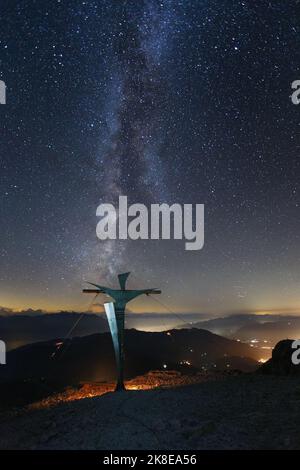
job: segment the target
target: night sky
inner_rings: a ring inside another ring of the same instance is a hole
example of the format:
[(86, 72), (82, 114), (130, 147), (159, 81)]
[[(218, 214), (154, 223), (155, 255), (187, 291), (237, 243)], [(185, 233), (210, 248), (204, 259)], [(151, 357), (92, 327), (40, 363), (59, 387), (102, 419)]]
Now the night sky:
[[(80, 292), (85, 281), (113, 283), (117, 272), (133, 271), (130, 287), (158, 287), (163, 290), (162, 301), (178, 312), (228, 313), (273, 311), (300, 313), (299, 187), (300, 107), (291, 103), (291, 83), (300, 78), (300, 3), (295, 1), (211, 0), (174, 1), (168, 0), (31, 1), (1, 0), (0, 77), (7, 84), (7, 105), (0, 105), (1, 136), (0, 141), (0, 305), (13, 308), (85, 309), (90, 300)], [(116, 202), (120, 194), (127, 195), (130, 203), (205, 203), (205, 247), (199, 251), (185, 251), (183, 241), (100, 241), (96, 236), (96, 209), (100, 202)], [(136, 312), (163, 310), (153, 301), (147, 298), (131, 305)]]

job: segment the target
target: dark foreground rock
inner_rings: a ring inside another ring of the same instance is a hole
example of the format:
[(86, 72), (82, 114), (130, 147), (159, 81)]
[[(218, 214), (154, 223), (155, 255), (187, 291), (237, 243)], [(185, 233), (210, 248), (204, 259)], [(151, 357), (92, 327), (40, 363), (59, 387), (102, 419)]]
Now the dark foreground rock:
[(2, 414), (0, 424), (1, 439), (0, 444), (1, 449), (201, 449), (300, 449), (300, 383), (297, 377), (279, 377), (250, 374), (230, 377), (217, 381), (212, 381), (176, 388), (108, 393), (100, 397), (87, 398), (38, 409), (27, 409), (17, 414)]

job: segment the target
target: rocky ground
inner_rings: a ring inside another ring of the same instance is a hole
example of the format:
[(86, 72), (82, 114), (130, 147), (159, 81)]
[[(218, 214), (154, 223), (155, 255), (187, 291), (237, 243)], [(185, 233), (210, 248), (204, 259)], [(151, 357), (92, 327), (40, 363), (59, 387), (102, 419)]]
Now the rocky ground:
[(1, 414), (0, 430), (1, 436), (0, 449), (190, 449), (300, 449), (300, 383), (297, 377), (279, 377), (250, 374), (223, 377), (213, 381), (213, 377), (199, 378), (200, 383), (181, 384), (178, 376), (165, 373), (165, 379), (154, 374), (147, 380), (154, 385), (158, 383), (161, 387), (146, 390), (148, 381), (144, 378), (131, 384), (134, 389), (124, 392), (113, 393), (108, 392), (98, 397), (100, 390), (87, 385), (77, 390), (71, 389), (57, 396), (26, 408)]

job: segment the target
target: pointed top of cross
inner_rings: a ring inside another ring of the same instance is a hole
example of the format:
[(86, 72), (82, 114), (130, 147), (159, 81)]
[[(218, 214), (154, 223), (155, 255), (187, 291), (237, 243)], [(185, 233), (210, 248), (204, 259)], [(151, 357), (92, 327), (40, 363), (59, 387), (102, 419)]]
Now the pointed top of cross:
[(130, 274), (130, 272), (128, 272), (124, 273), (118, 274), (119, 285), (120, 285), (121, 290), (125, 290), (126, 286), (127, 279)]

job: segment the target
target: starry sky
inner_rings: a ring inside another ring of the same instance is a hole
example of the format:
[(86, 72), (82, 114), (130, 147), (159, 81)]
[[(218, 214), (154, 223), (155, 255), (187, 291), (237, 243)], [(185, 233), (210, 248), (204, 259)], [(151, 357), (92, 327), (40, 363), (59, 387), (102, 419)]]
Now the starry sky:
[[(293, 105), (290, 98), (292, 81), (300, 78), (300, 6), (298, 1), (206, 0), (85, 0), (54, 0), (47, 2), (32, 0), (1, 0), (0, 77), (7, 84), (7, 104), (0, 106), (1, 137), (0, 142), (0, 305), (12, 308), (85, 309), (90, 301), (81, 292), (85, 280), (113, 284), (117, 272), (132, 271), (129, 287), (159, 287), (164, 291), (160, 299), (174, 311), (215, 314), (238, 312), (300, 312), (299, 189), (300, 106)], [(184, 251), (184, 241), (100, 241), (96, 236), (96, 208), (101, 202), (116, 203), (120, 194), (127, 195), (130, 203), (205, 204), (205, 245), (201, 251)], [(150, 297), (132, 303), (132, 311), (162, 311)]]

